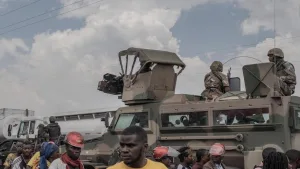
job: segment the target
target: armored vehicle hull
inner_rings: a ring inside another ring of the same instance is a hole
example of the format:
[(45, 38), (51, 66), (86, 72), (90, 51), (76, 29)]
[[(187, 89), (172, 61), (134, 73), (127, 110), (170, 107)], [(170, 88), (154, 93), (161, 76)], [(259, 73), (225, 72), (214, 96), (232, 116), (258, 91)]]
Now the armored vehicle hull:
[[(224, 163), (234, 168), (251, 169), (262, 161), (262, 149), (269, 147), (273, 147), (282, 152), (292, 148), (297, 149), (300, 145), (300, 97), (294, 96), (283, 96), (278, 93), (279, 88), (276, 73), (276, 66), (272, 63), (262, 63), (243, 66), (243, 71), (246, 91), (244, 92), (239, 89), (240, 84), (229, 84), (235, 88), (213, 100), (208, 100), (201, 96), (181, 94), (175, 94), (175, 90), (177, 77), (186, 66), (175, 53), (145, 49), (130, 48), (119, 53), (120, 62), (122, 66), (121, 56), (126, 56), (126, 71), (122, 70), (123, 82), (117, 84), (123, 84), (122, 100), (128, 107), (119, 108), (112, 122), (108, 127), (108, 132), (104, 134), (101, 141), (87, 143), (89, 150), (84, 155), (92, 157), (97, 161), (109, 166), (114, 164), (120, 160), (118, 152), (120, 133), (127, 127), (134, 125), (142, 126), (147, 132), (149, 148), (147, 155), (151, 158), (153, 149), (159, 145), (170, 146), (174, 148), (189, 146), (194, 152), (199, 149), (208, 149), (216, 142), (225, 145), (225, 151)], [(134, 74), (127, 74), (128, 55), (134, 55), (135, 59), (140, 58), (141, 68)], [(99, 82), (99, 91), (113, 94), (112, 85), (106, 85), (114, 83), (104, 82)], [(240, 83), (239, 78), (233, 79), (229, 77), (229, 83)], [(172, 67), (176, 65), (182, 68), (177, 74)]]

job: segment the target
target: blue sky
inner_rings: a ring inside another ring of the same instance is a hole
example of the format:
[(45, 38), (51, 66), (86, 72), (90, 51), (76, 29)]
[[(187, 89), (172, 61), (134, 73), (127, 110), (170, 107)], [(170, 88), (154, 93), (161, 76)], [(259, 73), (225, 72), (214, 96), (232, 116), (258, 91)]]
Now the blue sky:
[[(236, 46), (241, 45), (255, 44), (268, 37), (270, 37), (274, 34), (270, 31), (262, 31), (257, 34), (243, 36), (241, 30), (241, 23), (248, 15), (248, 11), (233, 6), (235, 5), (231, 3), (209, 4), (203, 5), (199, 5), (187, 11), (183, 10), (181, 16), (175, 25), (171, 30), (175, 37), (181, 41), (180, 46), (180, 54), (185, 57), (198, 56), (203, 56), (203, 60), (210, 62), (212, 61), (205, 57), (205, 53), (214, 51), (216, 52), (211, 59), (223, 59), (224, 55), (227, 53), (233, 52)], [(84, 19), (59, 19), (55, 18), (11, 32), (1, 35), (2, 37), (11, 38), (16, 37), (24, 39), (27, 44), (30, 45), (32, 41), (32, 37), (37, 34), (47, 31), (51, 33), (57, 30), (74, 29), (80, 29), (84, 24)], [(41, 0), (41, 1), (22, 9), (4, 16), (0, 17), (1, 27), (3, 27), (33, 16), (43, 13), (46, 11), (63, 6), (56, 0), (49, 1), (45, 0)], [(0, 33), (37, 21), (58, 14), (58, 10), (42, 16), (5, 29), (1, 29)], [(12, 1), (6, 8), (1, 10), (1, 14), (33, 1), (26, 1), (24, 0), (22, 4), (20, 1)]]
[[(97, 91), (96, 87), (103, 74), (109, 72), (118, 73), (119, 69), (116, 56), (117, 52), (130, 45), (151, 48), (161, 48), (174, 51), (179, 50), (187, 67), (179, 77), (175, 92), (199, 95), (203, 89), (203, 77), (209, 70), (209, 66), (213, 60), (225, 61), (233, 57), (243, 55), (255, 57), (261, 60), (266, 60), (266, 53), (272, 46), (272, 39), (265, 40), (273, 37), (272, 26), (272, 11), (270, 5), (271, 1), (252, 0), (248, 1), (236, 0), (237, 4), (232, 3), (232, 0), (221, 0), (226, 3), (220, 3), (220, 0), (212, 0), (204, 5), (192, 6), (207, 1), (205, 0), (191, 0), (187, 1), (175, 0), (131, 0), (132, 4), (122, 0), (107, 0), (98, 8), (88, 9), (78, 10), (70, 18), (64, 19), (55, 18), (1, 35), (5, 31), (49, 17), (49, 14), (9, 28), (0, 30), (0, 83), (6, 90), (0, 91), (0, 95), (10, 95), (0, 101), (0, 107), (6, 107), (29, 108), (40, 111), (59, 111), (110, 107), (122, 104), (115, 96), (109, 96)], [(299, 20), (298, 9), (292, 8), (299, 5), (295, 0), (278, 1), (278, 5), (277, 32), (282, 36), (299, 36), (300, 23), (291, 21)], [(62, 6), (62, 2), (69, 4), (79, 0), (41, 0), (41, 1), (22, 9), (4, 16), (0, 16), (0, 28), (22, 20)], [(284, 50), (288, 59), (299, 54), (300, 38), (278, 43)], [(5, 7), (0, 9), (0, 15), (35, 0), (8, 0)], [(241, 65), (251, 63), (247, 61), (236, 60), (229, 64), (234, 70), (231, 76), (238, 76), (242, 79)], [(18, 50), (23, 46), (23, 41), (29, 47), (28, 51)], [(235, 50), (238, 45), (246, 45), (244, 50), (239, 51)], [(58, 14), (59, 10), (52, 12), (52, 16)], [(216, 52), (210, 57), (206, 56), (210, 52)], [(0, 0), (0, 6), (3, 6), (5, 0)], [(71, 6), (67, 11), (78, 7)], [(174, 37), (180, 41), (179, 46)], [(179, 17), (179, 9), (183, 9)], [(63, 31), (69, 29), (77, 31)], [(189, 9), (189, 5), (194, 7)], [(80, 19), (79, 15), (83, 15)]]

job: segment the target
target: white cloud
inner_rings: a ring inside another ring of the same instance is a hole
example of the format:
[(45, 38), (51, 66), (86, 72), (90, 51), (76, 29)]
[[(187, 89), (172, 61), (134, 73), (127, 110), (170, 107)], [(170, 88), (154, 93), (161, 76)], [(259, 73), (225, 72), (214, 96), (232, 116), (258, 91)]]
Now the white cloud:
[[(186, 8), (196, 4), (196, 0), (189, 3), (178, 3), (179, 6), (169, 8), (161, 7), (155, 4), (153, 0), (147, 1), (134, 1), (130, 4), (123, 1), (110, 1), (106, 2), (106, 6), (102, 6), (92, 13), (78, 14), (74, 14), (78, 16), (81, 15), (85, 17), (86, 25), (80, 29), (76, 30), (70, 30), (58, 31), (51, 34), (47, 32), (36, 35), (31, 48), (27, 47), (21, 39), (9, 41), (2, 39), (6, 46), (12, 46), (4, 50), (0, 48), (1, 56), (5, 56), (5, 52), (15, 56), (19, 55), (15, 49), (19, 48), (23, 50), (22, 56), (15, 62), (13, 62), (0, 79), (0, 84), (8, 90), (0, 92), (1, 94), (13, 93), (5, 98), (6, 101), (0, 103), (0, 107), (6, 107), (10, 105), (15, 108), (26, 107), (36, 110), (39, 113), (55, 112), (64, 111), (118, 106), (124, 104), (117, 97), (105, 94), (96, 90), (98, 82), (106, 72), (111, 72), (117, 74), (120, 70), (118, 63), (117, 53), (121, 50), (125, 49), (131, 46), (166, 50), (175, 52), (179, 51), (178, 39), (174, 38), (170, 29), (173, 27), (180, 15), (180, 5)], [(197, 63), (191, 59), (187, 59), (185, 63), (190, 64), (184, 73), (199, 77), (192, 73), (196, 68), (206, 66), (199, 58), (196, 58)], [(183, 73), (181, 81), (189, 81)], [(178, 84), (180, 88), (186, 84)], [(8, 77), (13, 80), (7, 81)], [(15, 102), (22, 102), (22, 105)], [(203, 1), (197, 1), (198, 4)]]
[[(174, 52), (179, 52), (179, 42), (172, 34), (170, 30), (174, 25), (179, 17), (182, 9), (188, 9), (198, 4), (209, 3), (205, 0), (192, 0), (188, 1), (176, 0), (166, 0), (162, 1), (154, 0), (143, 1), (137, 0), (129, 1), (105, 0), (99, 5), (93, 5), (93, 8), (84, 8), (63, 16), (69, 18), (73, 17), (85, 19), (86, 25), (80, 29), (59, 31), (52, 33), (45, 32), (35, 36), (32, 47), (26, 46), (22, 40), (18, 39), (9, 40), (1, 38), (0, 45), (0, 59), (13, 60), (10, 64), (5, 66), (0, 72), (0, 84), (3, 89), (0, 94), (5, 96), (0, 101), (0, 107), (27, 108), (33, 109), (40, 113), (44, 113), (105, 107), (122, 106), (122, 102), (113, 96), (97, 91), (97, 85), (104, 73), (109, 72), (117, 74), (120, 70), (117, 57), (119, 51), (132, 46), (168, 50)], [(189, 58), (182, 58), (187, 66), (183, 73), (179, 76), (177, 85), (178, 93), (200, 94), (203, 89), (203, 77), (209, 70), (209, 66), (201, 60), (202, 55)], [(260, 29), (272, 29), (271, 10), (266, 2), (240, 0), (236, 0), (236, 5), (250, 11), (249, 17), (241, 26), (245, 34), (257, 33)], [(282, 39), (283, 36), (295, 36), (298, 23), (292, 23), (290, 11), (281, 8), (277, 11), (279, 16), (277, 25), (283, 25), (278, 27), (278, 45), (284, 49), (288, 60), (294, 58), (300, 54), (296, 47), (300, 45), (298, 39)], [(266, 61), (265, 53), (272, 45), (272, 39), (267, 39), (254, 47), (240, 50), (239, 54), (256, 57)], [(241, 75), (241, 69), (232, 69), (232, 76)], [(232, 63), (225, 66), (242, 67), (237, 63)], [(61, 0), (62, 4), (69, 4), (75, 1)], [(296, 5), (296, 1), (289, 1), (291, 5), (285, 4), (285, 7)], [(242, 64), (252, 62), (240, 59)], [(64, 12), (74, 8), (63, 9)], [(266, 11), (259, 10), (260, 6)], [(221, 3), (227, 0), (217, 1)], [(224, 73), (228, 72), (226, 67)]]

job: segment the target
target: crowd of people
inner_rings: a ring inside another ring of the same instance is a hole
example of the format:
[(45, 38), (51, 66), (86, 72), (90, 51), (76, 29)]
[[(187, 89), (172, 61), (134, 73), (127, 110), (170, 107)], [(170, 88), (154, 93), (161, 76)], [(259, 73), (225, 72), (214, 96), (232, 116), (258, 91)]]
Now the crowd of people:
[[(119, 142), (119, 153), (120, 161), (114, 165), (108, 167), (107, 169), (131, 169), (135, 168), (144, 169), (229, 169), (230, 167), (223, 163), (223, 159), (226, 152), (224, 144), (216, 143), (211, 146), (209, 150), (203, 149), (196, 151), (196, 161), (193, 157), (193, 150), (189, 147), (183, 147), (176, 150), (172, 147), (158, 146), (153, 151), (153, 156), (151, 157), (146, 156), (148, 151), (147, 134), (145, 130), (138, 126), (131, 126), (123, 130)], [(52, 141), (42, 143), (38, 149), (34, 152), (34, 148), (32, 142), (16, 143), (17, 152), (8, 155), (4, 165), (6, 169), (84, 169), (84, 165), (79, 159), (81, 151), (84, 146), (84, 140), (82, 135), (77, 132), (71, 132), (66, 135), (65, 144), (66, 152), (62, 154), (59, 153), (59, 147)], [(283, 152), (279, 152), (274, 148), (269, 147), (264, 149), (262, 152), (262, 163), (253, 166), (253, 169), (295, 169), (300, 168), (300, 151), (292, 149), (284, 153)], [(174, 158), (178, 158), (180, 162), (178, 165), (175, 165)]]
[(62, 154), (59, 153), (59, 147), (52, 141), (44, 142), (39, 146), (35, 148), (32, 142), (28, 140), (22, 142), (18, 142), (16, 145), (17, 149), (17, 153), (12, 153), (8, 155), (4, 163), (4, 169), (84, 169), (83, 165), (79, 158), (82, 149), (84, 145), (84, 141), (83, 137), (80, 133), (76, 132), (71, 132), (66, 135), (65, 144), (66, 152)]

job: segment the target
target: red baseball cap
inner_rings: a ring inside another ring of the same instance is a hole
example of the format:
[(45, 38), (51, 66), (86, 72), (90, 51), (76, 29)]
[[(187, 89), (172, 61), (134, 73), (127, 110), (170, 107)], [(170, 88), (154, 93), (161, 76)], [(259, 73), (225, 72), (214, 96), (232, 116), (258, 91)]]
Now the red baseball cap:
[(76, 132), (69, 132), (66, 137), (66, 143), (71, 145), (75, 147), (82, 148), (84, 147), (84, 141), (83, 137), (80, 133)]

